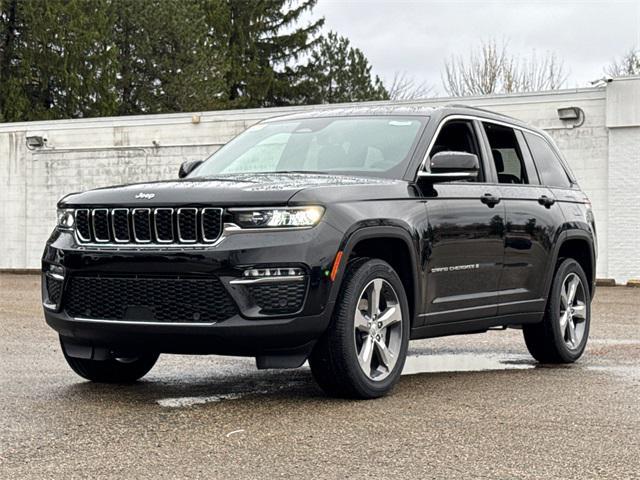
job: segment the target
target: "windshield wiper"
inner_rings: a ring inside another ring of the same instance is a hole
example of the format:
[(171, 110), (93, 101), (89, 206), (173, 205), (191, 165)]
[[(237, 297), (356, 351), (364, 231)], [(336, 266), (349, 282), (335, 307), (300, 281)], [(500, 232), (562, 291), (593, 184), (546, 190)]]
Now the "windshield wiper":
[(263, 172), (266, 173), (272, 173), (277, 174), (281, 173), (308, 174), (320, 174), (327, 175), (336, 174), (334, 173), (325, 171), (303, 170), (277, 170), (279, 171), (269, 172)]

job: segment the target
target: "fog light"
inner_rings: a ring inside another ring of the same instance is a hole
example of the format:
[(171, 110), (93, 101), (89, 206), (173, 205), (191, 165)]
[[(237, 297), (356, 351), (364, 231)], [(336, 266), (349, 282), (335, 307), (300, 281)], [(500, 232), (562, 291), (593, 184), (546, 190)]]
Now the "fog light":
[(276, 268), (260, 268), (248, 269), (243, 272), (243, 276), (249, 278), (275, 277), (299, 276), (304, 274), (304, 270), (300, 268), (290, 267), (280, 267)]
[(236, 285), (248, 285), (268, 283), (281, 283), (304, 282), (306, 277), (304, 268), (292, 267), (271, 267), (269, 268), (252, 268), (244, 270), (241, 278), (231, 280), (229, 284)]
[(48, 272), (55, 278), (61, 279), (64, 278), (64, 269), (62, 266), (56, 265), (50, 265), (49, 268)]

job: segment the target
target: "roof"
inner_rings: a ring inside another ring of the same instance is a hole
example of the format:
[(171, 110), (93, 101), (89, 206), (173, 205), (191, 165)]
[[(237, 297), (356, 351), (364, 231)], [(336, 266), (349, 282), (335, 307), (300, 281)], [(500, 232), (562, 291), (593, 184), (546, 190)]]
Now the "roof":
[(469, 115), (502, 121), (535, 130), (521, 121), (512, 117), (480, 108), (461, 104), (453, 104), (442, 106), (430, 107), (418, 105), (397, 105), (390, 104), (386, 105), (364, 106), (366, 105), (338, 108), (326, 108), (326, 107), (273, 117), (263, 121), (267, 123), (277, 121), (302, 119), (359, 116), (437, 116), (442, 117), (453, 114), (464, 115)]
[(331, 108), (321, 107), (311, 110), (269, 118), (264, 122), (299, 119), (314, 118), (342, 117), (349, 116), (430, 116), (439, 107), (429, 107), (417, 105), (396, 105), (391, 104), (385, 105), (365, 106), (367, 105), (338, 108)]

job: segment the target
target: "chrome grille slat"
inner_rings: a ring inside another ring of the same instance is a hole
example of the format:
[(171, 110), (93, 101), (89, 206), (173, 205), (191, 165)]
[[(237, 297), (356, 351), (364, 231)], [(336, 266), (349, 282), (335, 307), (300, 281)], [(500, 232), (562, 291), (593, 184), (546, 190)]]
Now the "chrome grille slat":
[(152, 239), (151, 234), (151, 210), (148, 208), (136, 208), (132, 210), (132, 215), (134, 239), (138, 243), (150, 243)]
[(173, 208), (158, 208), (154, 210), (154, 231), (157, 242), (162, 243), (172, 243), (174, 240), (173, 216), (174, 210)]
[(129, 220), (129, 209), (125, 208), (116, 208), (111, 211), (111, 218), (112, 222), (111, 224), (114, 241), (118, 243), (127, 243), (131, 240)]
[(91, 230), (90, 211), (87, 209), (79, 209), (75, 211), (76, 225), (76, 230), (77, 236), (79, 240), (86, 243), (91, 241)]
[(197, 223), (198, 212), (198, 208), (181, 208), (177, 210), (178, 230), (178, 237), (181, 242), (186, 243), (196, 243), (198, 240), (198, 221)]
[(109, 228), (109, 210), (107, 209), (101, 208), (92, 210), (91, 218), (92, 224), (93, 236), (96, 242), (103, 243), (107, 243), (110, 241)]
[(113, 245), (120, 247), (128, 245), (168, 246), (213, 244), (222, 237), (223, 209), (211, 207), (184, 207), (177, 209), (169, 207), (141, 208), (115, 207), (117, 208), (97, 208), (93, 209), (81, 208), (76, 210), (76, 238), (79, 244)]
[(222, 209), (218, 208), (202, 208), (200, 215), (200, 224), (203, 242), (213, 242), (218, 238), (219, 238), (222, 232)]

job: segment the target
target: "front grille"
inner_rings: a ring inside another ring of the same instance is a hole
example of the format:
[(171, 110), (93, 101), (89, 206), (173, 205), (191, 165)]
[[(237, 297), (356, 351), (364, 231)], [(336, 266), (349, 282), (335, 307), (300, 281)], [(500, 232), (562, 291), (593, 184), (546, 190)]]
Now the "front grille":
[(78, 240), (83, 243), (154, 244), (183, 244), (212, 243), (218, 240), (222, 233), (222, 208), (182, 208), (176, 209), (165, 207), (159, 208), (114, 208), (78, 209), (75, 213), (76, 229)]
[(236, 314), (237, 307), (218, 278), (203, 278), (103, 277), (73, 276), (69, 279), (63, 303), (64, 308), (70, 316), (93, 319), (189, 323), (210, 323), (224, 320)]
[(268, 314), (281, 314), (294, 313), (301, 309), (304, 300), (306, 289), (306, 282), (289, 283), (256, 284), (248, 286), (249, 293), (254, 302), (260, 309), (261, 313)]

